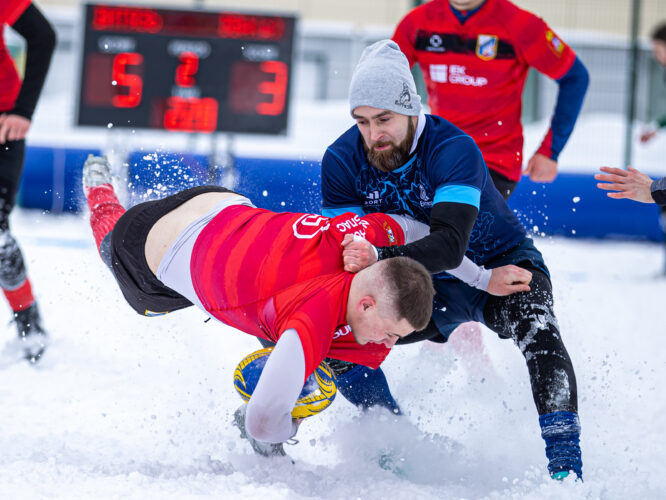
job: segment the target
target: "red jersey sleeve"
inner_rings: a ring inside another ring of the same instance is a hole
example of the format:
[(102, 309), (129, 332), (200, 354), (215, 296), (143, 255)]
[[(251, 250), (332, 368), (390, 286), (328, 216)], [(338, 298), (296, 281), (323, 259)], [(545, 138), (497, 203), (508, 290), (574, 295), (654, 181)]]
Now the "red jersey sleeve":
[(396, 42), (402, 51), (406, 56), (409, 62), (410, 68), (415, 62), (415, 41), (416, 29), (413, 20), (414, 16), (410, 13), (403, 18), (398, 25), (391, 39)]
[(336, 240), (341, 243), (347, 233), (357, 235), (367, 240), (375, 246), (380, 246), (403, 245), (405, 240), (404, 234), (402, 228), (393, 218), (386, 214), (380, 213), (367, 214), (362, 217), (350, 212), (348, 212), (330, 219), (330, 224), (333, 230), (331, 233)]
[(405, 245), (405, 240), (404, 232), (401, 227), (393, 218), (386, 214), (380, 213), (373, 213), (364, 215), (361, 219), (369, 224), (366, 233), (366, 239), (375, 246), (384, 246)]
[(12, 26), (30, 4), (31, 0), (0, 0), (0, 24), (4, 23)]
[(516, 38), (515, 43), (516, 48), (528, 64), (540, 72), (555, 80), (564, 76), (569, 70), (573, 64), (576, 56), (573, 50), (540, 18), (528, 12), (519, 10), (510, 24), (515, 27)]

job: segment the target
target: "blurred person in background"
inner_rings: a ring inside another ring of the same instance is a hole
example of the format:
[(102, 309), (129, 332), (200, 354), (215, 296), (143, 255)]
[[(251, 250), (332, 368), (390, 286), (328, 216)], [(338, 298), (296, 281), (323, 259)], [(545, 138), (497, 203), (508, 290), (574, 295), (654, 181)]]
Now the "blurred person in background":
[[(0, 0), (0, 284), (10, 306), (18, 332), (19, 347), (23, 356), (32, 363), (39, 360), (48, 342), (48, 337), (42, 325), (40, 314), (31, 287), (22, 253), (9, 228), (9, 216), (14, 206), (24, 164), (25, 148), (25, 139), (31, 124), (31, 119), (45, 81), (56, 42), (55, 32), (49, 22), (35, 5), (28, 0)], [(27, 47), (23, 82), (3, 40), (3, 31), (6, 24), (25, 39)]]
[[(400, 22), (392, 38), (406, 55), (411, 66), (418, 63), (423, 73), (432, 114), (441, 116), (469, 134), (480, 148), (495, 185), (506, 200), (515, 189), (523, 171), (533, 182), (551, 182), (556, 178), (558, 157), (573, 130), (587, 90), (589, 78), (586, 68), (570, 47), (540, 18), (506, 0), (432, 0), (410, 11)], [(541, 144), (523, 170), (523, 132), (521, 123), (522, 93), (530, 66), (553, 79), (559, 86), (557, 99), (550, 126)]]
[[(666, 21), (657, 26), (653, 31), (651, 36), (653, 57), (663, 68), (666, 68)], [(666, 128), (666, 115), (664, 115), (652, 122), (643, 130), (640, 136), (641, 143), (647, 143), (656, 137), (660, 129)], [(664, 235), (664, 241), (666, 244), (666, 206), (658, 201), (657, 202), (661, 207), (659, 219), (661, 229)], [(640, 195), (643, 199), (637, 199), (630, 196), (612, 196), (616, 198), (628, 198), (636, 201), (651, 202), (652, 196), (646, 197), (644, 190), (639, 189)], [(638, 181), (640, 172), (634, 170), (631, 174), (632, 181)], [(662, 272), (666, 276), (666, 261)], [(643, 177), (642, 184), (643, 188), (647, 182)], [(658, 180), (655, 184), (663, 183), (664, 179)], [(627, 178), (623, 184), (626, 187)], [(659, 192), (660, 188), (656, 187), (656, 191)], [(666, 71), (664, 77), (666, 83)], [(660, 196), (657, 194), (655, 200)], [(611, 196), (610, 192), (607, 196)]]
[[(657, 26), (652, 33), (651, 37), (653, 57), (662, 67), (666, 68), (666, 22)], [(641, 134), (640, 139), (641, 143), (646, 143), (650, 141), (655, 137), (660, 129), (666, 127), (666, 115), (664, 115), (655, 121), (649, 124)], [(664, 76), (666, 83), (666, 72)]]

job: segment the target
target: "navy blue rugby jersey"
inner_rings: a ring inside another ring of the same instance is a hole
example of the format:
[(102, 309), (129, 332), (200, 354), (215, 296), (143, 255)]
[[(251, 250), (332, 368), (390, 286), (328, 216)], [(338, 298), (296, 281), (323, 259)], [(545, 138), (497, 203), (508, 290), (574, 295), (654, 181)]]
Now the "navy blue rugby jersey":
[(359, 215), (377, 212), (406, 215), (426, 224), (430, 224), (430, 214), (433, 204), (444, 202), (466, 203), (475, 206), (479, 212), (470, 237), (466, 255), (478, 264), (482, 264), (520, 243), (526, 236), (526, 232), (493, 184), (480, 151), (471, 137), (441, 117), (426, 114), (426, 124), (415, 151), (406, 164), (391, 173), (382, 172), (369, 164), (363, 146), (363, 138), (355, 124), (326, 149), (322, 162), (322, 203), (324, 216), (333, 217), (346, 212), (353, 212)]

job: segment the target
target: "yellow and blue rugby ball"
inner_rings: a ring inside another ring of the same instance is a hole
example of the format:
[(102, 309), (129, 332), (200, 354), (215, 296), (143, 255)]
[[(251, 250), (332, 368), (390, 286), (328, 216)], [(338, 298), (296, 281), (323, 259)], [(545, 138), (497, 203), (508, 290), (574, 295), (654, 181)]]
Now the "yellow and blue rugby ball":
[[(329, 406), (335, 398), (337, 391), (334, 374), (328, 365), (323, 361), (307, 379), (291, 414), (293, 418), (302, 419), (319, 413)], [(268, 347), (252, 353), (244, 358), (237, 366), (234, 373), (234, 386), (243, 400), (247, 403), (252, 395), (273, 347)]]

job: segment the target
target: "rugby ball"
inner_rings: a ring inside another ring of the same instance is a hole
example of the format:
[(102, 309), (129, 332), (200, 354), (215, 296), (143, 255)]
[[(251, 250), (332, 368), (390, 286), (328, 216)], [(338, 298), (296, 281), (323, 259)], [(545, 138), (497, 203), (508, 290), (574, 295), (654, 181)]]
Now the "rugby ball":
[[(307, 379), (291, 414), (293, 418), (302, 419), (319, 413), (329, 406), (335, 398), (337, 391), (334, 374), (328, 365), (323, 361)], [(241, 360), (234, 372), (234, 387), (244, 401), (248, 402), (256, 386), (273, 347), (268, 347), (252, 353)]]

